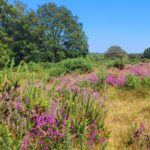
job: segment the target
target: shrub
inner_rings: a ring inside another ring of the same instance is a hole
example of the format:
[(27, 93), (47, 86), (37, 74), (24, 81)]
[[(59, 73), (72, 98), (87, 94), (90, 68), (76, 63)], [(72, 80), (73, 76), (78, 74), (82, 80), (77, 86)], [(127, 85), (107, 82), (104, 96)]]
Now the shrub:
[(126, 78), (126, 86), (129, 88), (133, 89), (140, 86), (141, 82), (141, 81), (140, 77), (132, 75), (128, 75)]
[(59, 65), (55, 66), (49, 69), (48, 71), (48, 75), (51, 76), (59, 76), (65, 73), (65, 68), (62, 66)]
[(145, 77), (142, 81), (143, 85), (149, 86), (150, 88), (150, 77)]
[(116, 60), (114, 64), (114, 68), (115, 67), (119, 69), (124, 69), (125, 66), (125, 62), (122, 60)]
[(85, 59), (81, 58), (77, 58), (75, 59), (68, 59), (62, 62), (64, 66), (67, 73), (71, 73), (70, 72), (78, 70), (78, 71), (85, 72), (92, 70), (92, 66), (90, 62)]
[(115, 59), (116, 58), (120, 58), (120, 59), (126, 56), (127, 56), (127, 54), (121, 47), (117, 46), (111, 46), (107, 51), (105, 54), (105, 57), (108, 58)]
[(146, 49), (145, 49), (143, 54), (144, 58), (146, 58), (150, 59), (150, 47)]

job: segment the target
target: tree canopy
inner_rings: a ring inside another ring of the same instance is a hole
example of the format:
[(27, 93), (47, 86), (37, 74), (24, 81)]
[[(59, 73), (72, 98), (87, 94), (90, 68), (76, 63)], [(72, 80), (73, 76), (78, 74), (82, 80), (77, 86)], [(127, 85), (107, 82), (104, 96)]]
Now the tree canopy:
[(146, 58), (150, 59), (150, 47), (145, 49), (143, 54), (144, 58)]
[(112, 46), (106, 51), (105, 56), (105, 57), (113, 59), (118, 58), (122, 58), (126, 56), (128, 54), (124, 51), (126, 50), (124, 50), (119, 46)]
[[(37, 62), (41, 61), (43, 62), (47, 61), (52, 62), (56, 62), (66, 58), (73, 58), (81, 56), (85, 56), (88, 52), (88, 47), (87, 38), (83, 30), (82, 24), (78, 22), (78, 18), (72, 15), (71, 11), (69, 11), (66, 7), (62, 6), (58, 6), (52, 3), (45, 4), (39, 7), (37, 11), (32, 10), (28, 10), (25, 5), (21, 2), (17, 0), (13, 5), (8, 4), (7, 0), (1, 0), (0, 9), (0, 52), (5, 55), (8, 54), (7, 58), (14, 57), (17, 64), (22, 60), (26, 62), (32, 61)], [(10, 53), (5, 52), (10, 50)]]

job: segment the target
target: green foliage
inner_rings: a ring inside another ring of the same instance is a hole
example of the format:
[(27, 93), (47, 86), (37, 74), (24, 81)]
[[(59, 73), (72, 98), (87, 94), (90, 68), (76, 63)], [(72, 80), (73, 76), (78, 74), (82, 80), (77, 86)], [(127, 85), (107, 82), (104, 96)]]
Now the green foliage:
[(124, 70), (125, 65), (125, 61), (122, 59), (116, 59), (113, 65), (113, 67), (115, 67), (122, 70), (123, 68)]
[(105, 57), (108, 58), (109, 58), (113, 59), (118, 58), (120, 59), (127, 56), (126, 52), (120, 47), (118, 46), (111, 46), (107, 51), (105, 54)]
[(145, 49), (143, 54), (144, 58), (146, 58), (150, 59), (150, 48), (146, 48), (148, 49)]
[(140, 77), (132, 75), (128, 75), (126, 78), (126, 87), (132, 89), (140, 87), (141, 83), (141, 81)]
[(67, 73), (78, 70), (78, 71), (83, 72), (91, 71), (92, 70), (92, 66), (90, 62), (88, 60), (81, 58), (77, 58), (75, 59), (69, 59), (65, 60), (62, 62), (64, 66)]
[(144, 77), (143, 81), (142, 79), (142, 83), (145, 87), (146, 86), (150, 87), (150, 77)]
[(135, 64), (141, 62), (142, 58), (142, 54), (128, 54), (128, 59), (129, 57), (128, 63), (133, 64)]
[(10, 135), (8, 127), (4, 125), (0, 125), (0, 146), (1, 150), (10, 150), (12, 146), (13, 141), (12, 141), (11, 137), (11, 133)]
[(4, 67), (7, 62), (8, 64), (8, 61), (10, 61), (12, 55), (10, 50), (7, 45), (0, 42), (0, 67)]
[(75, 58), (81, 56), (85, 56), (88, 52), (88, 47), (87, 38), (83, 30), (81, 22), (79, 24), (77, 17), (73, 16), (71, 12), (67, 8), (62, 6), (60, 7), (52, 3), (45, 4), (42, 6), (40, 6), (36, 12), (32, 10), (27, 10), (26, 6), (22, 3), (16, 0), (15, 5), (11, 5), (6, 1), (2, 0), (0, 8), (0, 40), (6, 48), (7, 49), (11, 50), (14, 54), (16, 64), (23, 60), (26, 62), (34, 61), (35, 62), (57, 62), (62, 60), (66, 58)]

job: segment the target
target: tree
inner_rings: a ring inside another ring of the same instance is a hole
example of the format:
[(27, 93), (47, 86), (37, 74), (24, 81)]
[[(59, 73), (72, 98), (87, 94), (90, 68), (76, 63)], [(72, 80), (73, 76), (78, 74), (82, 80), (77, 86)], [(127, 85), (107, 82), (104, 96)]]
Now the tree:
[(0, 11), (0, 42), (11, 51), (14, 55), (16, 64), (23, 60), (26, 62), (32, 61), (37, 62), (41, 61), (44, 62), (48, 61), (50, 62), (54, 61), (56, 62), (66, 58), (71, 58), (81, 56), (85, 56), (88, 52), (88, 47), (86, 35), (83, 31), (82, 26), (78, 21), (77, 17), (74, 17), (68, 9), (64, 7), (59, 7), (54, 4), (50, 3), (44, 5), (40, 7), (37, 12), (31, 10), (27, 10), (24, 4), (18, 0), (16, 0), (14, 5), (8, 4), (6, 0), (1, 0)]
[(12, 54), (11, 50), (8, 48), (8, 46), (0, 41), (0, 69), (2, 66), (3, 68), (5, 64), (9, 61), (10, 61)]
[(74, 57), (85, 55), (88, 53), (88, 48), (87, 39), (85, 33), (83, 32), (82, 25), (78, 22), (77, 17), (74, 17), (70, 11), (66, 8), (62, 6), (60, 7), (59, 7), (52, 3), (48, 3), (40, 7), (37, 12), (37, 15), (39, 19), (39, 25), (41, 25), (44, 27), (44, 31), (43, 48), (47, 54), (50, 50), (53, 54), (53, 61), (58, 61), (63, 58)]
[(146, 58), (150, 59), (150, 47), (145, 49), (143, 54), (144, 58)]
[(121, 59), (127, 55), (127, 53), (119, 46), (111, 46), (107, 51), (105, 54), (105, 57), (113, 59), (117, 58)]

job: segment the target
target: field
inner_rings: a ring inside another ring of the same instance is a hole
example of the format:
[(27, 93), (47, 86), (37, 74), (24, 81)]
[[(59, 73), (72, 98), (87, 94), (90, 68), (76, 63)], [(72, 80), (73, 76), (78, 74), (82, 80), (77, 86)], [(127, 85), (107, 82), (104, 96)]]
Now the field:
[(57, 63), (32, 63), (28, 64), (22, 63), (18, 66), (14, 66), (13, 62), (0, 71), (0, 144), (1, 150), (13, 150), (17, 149), (26, 150), (39, 149), (47, 150), (51, 149), (86, 150), (90, 149), (97, 150), (105, 149), (112, 150), (146, 150), (150, 148), (150, 137), (149, 133), (150, 129), (150, 65), (148, 61), (143, 62), (140, 60), (128, 60), (123, 69), (116, 68), (113, 61), (108, 59), (104, 60), (103, 56), (93, 55), (84, 58), (70, 59)]

